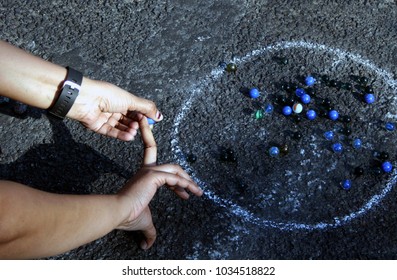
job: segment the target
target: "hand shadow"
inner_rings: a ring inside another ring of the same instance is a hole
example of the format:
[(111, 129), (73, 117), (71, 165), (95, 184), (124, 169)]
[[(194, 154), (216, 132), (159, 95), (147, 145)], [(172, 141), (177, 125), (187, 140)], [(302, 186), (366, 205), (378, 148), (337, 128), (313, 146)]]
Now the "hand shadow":
[[(93, 192), (95, 185), (95, 181), (102, 175), (108, 173), (115, 174), (127, 179), (132, 172), (117, 164), (107, 157), (99, 153), (86, 144), (79, 143), (73, 140), (72, 136), (63, 121), (48, 116), (53, 132), (53, 143), (47, 144), (38, 144), (33, 146), (25, 153), (14, 162), (6, 164), (0, 164), (0, 179), (15, 181), (28, 185), (35, 188), (54, 193), (85, 194)], [(14, 137), (23, 137), (17, 135)]]

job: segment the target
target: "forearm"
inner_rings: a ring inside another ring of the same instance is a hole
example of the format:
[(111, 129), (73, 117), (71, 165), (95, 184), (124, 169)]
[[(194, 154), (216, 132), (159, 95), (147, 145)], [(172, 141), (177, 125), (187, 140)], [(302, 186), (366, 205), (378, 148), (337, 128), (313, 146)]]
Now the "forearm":
[(125, 218), (125, 210), (116, 195), (65, 195), (53, 194), (33, 189), (23, 185), (6, 181), (0, 181), (0, 258), (10, 259), (17, 258), (36, 258), (54, 255), (62, 253), (99, 238), (105, 235), (117, 227)]
[(65, 68), (36, 57), (26, 52), (3, 41), (0, 41), (0, 95), (6, 96), (32, 106), (44, 109), (49, 108), (53, 102), (59, 86), (66, 76), (67, 72)]

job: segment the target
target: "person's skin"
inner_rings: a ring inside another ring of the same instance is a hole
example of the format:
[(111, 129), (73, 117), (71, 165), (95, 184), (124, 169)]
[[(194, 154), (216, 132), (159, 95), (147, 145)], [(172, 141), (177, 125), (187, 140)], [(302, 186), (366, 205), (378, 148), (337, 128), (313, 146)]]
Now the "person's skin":
[(159, 187), (166, 185), (184, 200), (189, 198), (188, 191), (198, 196), (202, 196), (202, 190), (191, 180), (189, 176), (180, 166), (171, 164), (156, 165), (157, 155), (157, 148), (150, 128), (145, 117), (141, 116), (139, 123), (145, 150), (144, 155), (143, 166), (129, 182), (115, 195), (63, 195), (44, 192), (17, 183), (6, 181), (0, 181), (0, 259), (38, 258), (60, 254), (99, 238), (116, 229), (135, 231), (142, 231), (144, 239), (141, 245), (141, 249), (147, 249), (152, 246), (156, 238), (156, 232), (148, 205)]
[[(153, 102), (136, 97), (113, 85), (84, 78), (81, 93), (69, 112), (68, 117), (78, 120), (94, 131), (126, 141), (133, 140), (139, 128), (144, 146), (143, 166), (127, 184), (115, 195), (64, 195), (45, 192), (18, 183), (0, 180), (0, 259), (23, 259), (47, 257), (65, 252), (99, 238), (116, 229), (134, 231), (142, 231), (144, 238), (141, 244), (142, 249), (150, 249), (156, 238), (156, 232), (148, 205), (159, 187), (166, 185), (182, 198), (186, 200), (189, 196), (188, 191), (200, 197), (203, 192), (180, 166), (171, 164), (157, 165), (157, 148), (151, 129), (148, 124), (146, 116), (158, 121), (162, 118)], [(53, 102), (59, 81), (65, 78), (66, 72), (60, 67), (31, 56), (1, 41), (0, 44), (0, 94), (39, 108), (48, 108)]]
[[(98, 133), (119, 139), (125, 141), (133, 140), (137, 132), (138, 126), (137, 122), (129, 117), (129, 112), (137, 112), (141, 113), (157, 122), (162, 120), (163, 116), (158, 110), (154, 102), (136, 96), (112, 84), (106, 82), (94, 80), (84, 77), (82, 83), (79, 95), (67, 116), (80, 122), (88, 128)], [(38, 108), (47, 109), (53, 105), (57, 99), (57, 93), (66, 77), (67, 71), (65, 68), (29, 54), (22, 50), (3, 41), (0, 41), (0, 95), (7, 97)]]

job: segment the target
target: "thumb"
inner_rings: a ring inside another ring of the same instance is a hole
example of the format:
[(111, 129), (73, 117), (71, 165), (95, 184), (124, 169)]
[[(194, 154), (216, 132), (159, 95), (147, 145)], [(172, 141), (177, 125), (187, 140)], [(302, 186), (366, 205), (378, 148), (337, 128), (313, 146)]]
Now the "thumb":
[(150, 248), (154, 243), (156, 239), (157, 233), (152, 220), (152, 216), (149, 207), (146, 207), (144, 215), (146, 218), (145, 223), (145, 227), (141, 230), (144, 236), (144, 240), (142, 241), (140, 245), (141, 249), (145, 250)]
[(150, 100), (139, 97), (132, 95), (131, 94), (132, 101), (129, 103), (131, 104), (128, 109), (130, 111), (137, 111), (150, 118), (157, 122), (162, 120), (163, 119), (163, 115), (162, 114), (158, 109), (154, 102)]

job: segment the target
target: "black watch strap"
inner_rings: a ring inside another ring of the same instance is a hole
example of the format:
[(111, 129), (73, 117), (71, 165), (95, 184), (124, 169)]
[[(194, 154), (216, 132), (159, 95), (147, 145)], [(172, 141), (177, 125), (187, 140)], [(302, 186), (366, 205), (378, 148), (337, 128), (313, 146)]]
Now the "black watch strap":
[(80, 91), (83, 76), (82, 73), (70, 67), (66, 67), (67, 69), (67, 76), (60, 91), (59, 97), (53, 106), (49, 109), (49, 113), (62, 119), (64, 119), (67, 114), (72, 106)]

